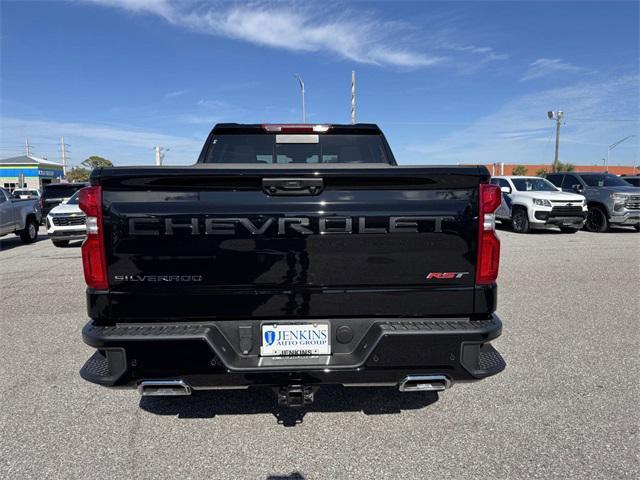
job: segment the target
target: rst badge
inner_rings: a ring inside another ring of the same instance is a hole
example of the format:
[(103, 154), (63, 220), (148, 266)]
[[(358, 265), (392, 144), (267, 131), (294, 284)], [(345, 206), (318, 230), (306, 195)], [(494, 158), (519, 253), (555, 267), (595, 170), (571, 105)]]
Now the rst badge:
[(329, 325), (326, 323), (310, 323), (306, 324), (262, 324), (262, 338), (260, 350), (261, 356), (293, 356), (316, 355), (329, 355), (331, 351), (329, 332)]
[(427, 280), (442, 280), (459, 279), (464, 276), (469, 274), (469, 272), (430, 272), (426, 277)]

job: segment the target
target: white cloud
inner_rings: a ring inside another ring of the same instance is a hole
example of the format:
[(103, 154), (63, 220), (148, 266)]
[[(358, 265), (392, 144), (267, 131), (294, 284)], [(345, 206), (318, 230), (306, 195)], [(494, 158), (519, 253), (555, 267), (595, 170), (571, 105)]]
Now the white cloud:
[(185, 95), (187, 92), (188, 94), (188, 90), (178, 90), (170, 92), (169, 92), (164, 95), (164, 99), (166, 100), (177, 97)]
[(169, 1), (165, 0), (87, 0), (91, 2), (104, 5), (122, 8), (135, 13), (152, 13), (158, 15), (166, 16), (170, 15), (172, 8)]
[(197, 101), (197, 105), (202, 107), (213, 108), (227, 108), (230, 106), (227, 102), (219, 100), (201, 99)]
[(539, 58), (530, 64), (528, 69), (521, 78), (521, 81), (526, 81), (540, 78), (559, 73), (570, 73), (587, 72), (587, 69), (573, 65), (560, 59)]
[[(9, 117), (0, 117), (1, 144), (15, 144), (15, 139), (28, 137), (34, 145), (36, 153), (55, 160), (59, 155), (57, 143), (61, 135), (65, 135), (65, 141), (71, 144), (72, 164), (76, 164), (91, 155), (96, 154), (112, 159), (117, 164), (150, 164), (153, 160), (153, 147), (162, 146), (173, 149), (170, 158), (180, 163), (194, 163), (201, 148), (203, 140), (202, 135), (195, 138), (160, 133), (128, 126), (119, 126), (90, 123), (24, 119)], [(17, 154), (22, 153), (16, 149)]]
[[(638, 113), (639, 95), (637, 86), (640, 79), (636, 76), (626, 76), (599, 82), (581, 82), (567, 87), (550, 89), (514, 98), (489, 115), (480, 118), (472, 125), (461, 128), (431, 143), (411, 143), (405, 148), (415, 163), (427, 162), (456, 163), (524, 162), (531, 163), (551, 162), (553, 153), (555, 124), (546, 117), (547, 110), (563, 109), (565, 116), (561, 131), (560, 156), (562, 160), (580, 164), (593, 164), (606, 155), (606, 146), (621, 137), (638, 132), (639, 126)], [(616, 151), (616, 163), (629, 164), (638, 160), (638, 138)]]
[(474, 45), (467, 45), (461, 46), (453, 44), (450, 44), (448, 48), (456, 51), (463, 52), (468, 52), (479, 55), (482, 61), (485, 62), (500, 60), (505, 60), (509, 58), (509, 54), (500, 53), (496, 52), (493, 48), (489, 47), (481, 47)]
[(429, 67), (441, 64), (452, 64), (451, 54), (464, 54), (463, 63), (471, 64), (506, 59), (507, 55), (497, 52), (491, 47), (461, 44), (451, 41), (451, 32), (434, 33), (438, 27), (420, 29), (426, 34), (439, 37), (437, 42), (415, 38), (416, 28), (409, 24), (396, 21), (383, 20), (373, 13), (337, 4), (322, 3), (322, 8), (313, 3), (291, 2), (267, 2), (257, 1), (248, 3), (208, 2), (204, 3), (192, 0), (177, 2), (169, 0), (84, 0), (99, 4), (123, 9), (133, 13), (144, 13), (159, 16), (174, 25), (183, 27), (205, 34), (235, 39), (267, 47), (302, 52), (319, 52), (330, 53), (344, 59), (366, 64), (410, 68)]
[(72, 122), (55, 122), (44, 120), (27, 120), (8, 117), (1, 118), (3, 130), (3, 136), (12, 130), (27, 129), (58, 131), (65, 132), (73, 132), (73, 136), (78, 137), (111, 141), (131, 146), (142, 147), (164, 144), (187, 145), (193, 143), (194, 139), (169, 135), (126, 127), (117, 127), (106, 125)]

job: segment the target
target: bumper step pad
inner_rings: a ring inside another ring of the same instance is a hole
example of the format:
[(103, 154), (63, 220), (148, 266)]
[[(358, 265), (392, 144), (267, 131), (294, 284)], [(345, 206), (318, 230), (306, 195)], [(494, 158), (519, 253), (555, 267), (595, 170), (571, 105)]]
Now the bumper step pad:
[(485, 378), (497, 374), (506, 368), (506, 362), (497, 350), (490, 343), (486, 343), (481, 345), (475, 344), (463, 344), (461, 362), (466, 370), (477, 379)]
[(506, 368), (506, 362), (498, 351), (490, 344), (485, 344), (480, 348), (479, 365), (479, 369), (486, 373), (486, 376), (497, 374)]
[(125, 373), (127, 364), (124, 349), (111, 349), (109, 350), (98, 350), (89, 358), (80, 371), (81, 377), (87, 381), (103, 385), (113, 385)]

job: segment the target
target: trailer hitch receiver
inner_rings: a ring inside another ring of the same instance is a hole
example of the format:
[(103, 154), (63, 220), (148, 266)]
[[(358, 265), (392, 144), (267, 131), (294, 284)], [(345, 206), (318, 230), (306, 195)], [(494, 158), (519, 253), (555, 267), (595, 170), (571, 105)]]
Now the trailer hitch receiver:
[(276, 390), (278, 400), (278, 404), (290, 407), (298, 408), (312, 404), (314, 400), (314, 390), (311, 386), (297, 385), (291, 385), (283, 387), (278, 387)]

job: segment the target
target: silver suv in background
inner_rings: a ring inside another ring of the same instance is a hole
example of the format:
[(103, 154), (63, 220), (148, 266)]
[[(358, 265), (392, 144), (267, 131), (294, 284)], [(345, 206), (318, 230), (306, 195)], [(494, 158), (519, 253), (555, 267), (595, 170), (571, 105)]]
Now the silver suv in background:
[(586, 196), (588, 211), (585, 228), (593, 232), (606, 232), (611, 225), (620, 226), (631, 226), (640, 232), (640, 193), (637, 188), (616, 175), (604, 173), (586, 172), (558, 172), (545, 175), (549, 181), (566, 192), (574, 192)]

